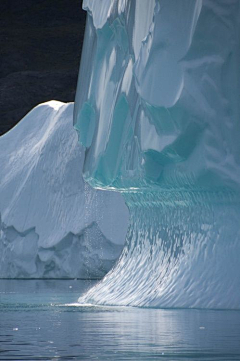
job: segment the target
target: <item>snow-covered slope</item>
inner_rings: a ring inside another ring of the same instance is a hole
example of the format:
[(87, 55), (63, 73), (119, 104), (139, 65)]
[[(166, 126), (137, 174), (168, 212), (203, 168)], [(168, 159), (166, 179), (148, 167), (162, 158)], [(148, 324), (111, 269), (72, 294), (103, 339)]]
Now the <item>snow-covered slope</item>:
[(63, 277), (101, 277), (110, 269), (120, 253), (124, 242), (128, 220), (128, 212), (120, 194), (93, 190), (83, 182), (81, 171), (84, 155), (84, 151), (77, 141), (77, 136), (72, 125), (73, 104), (65, 104), (54, 100), (36, 107), (12, 130), (0, 138), (0, 277), (44, 277), (48, 278)]

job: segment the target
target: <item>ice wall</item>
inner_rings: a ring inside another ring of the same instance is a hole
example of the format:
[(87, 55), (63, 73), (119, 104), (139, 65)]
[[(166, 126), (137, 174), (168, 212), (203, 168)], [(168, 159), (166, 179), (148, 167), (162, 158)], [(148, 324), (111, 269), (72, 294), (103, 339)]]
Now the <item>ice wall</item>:
[(109, 189), (122, 192), (131, 215), (131, 221), (124, 250), (118, 263), (99, 285), (87, 293), (81, 302), (162, 307), (195, 307), (240, 308), (240, 268), (238, 260), (240, 253), (240, 245), (238, 220), (240, 215), (239, 193), (240, 189), (240, 101), (240, 2), (236, 0), (111, 0), (105, 1), (85, 0), (82, 7), (88, 11), (88, 17), (74, 113), (75, 127), (79, 135), (79, 141), (87, 148), (84, 164), (84, 177), (94, 188)]
[(0, 138), (0, 278), (101, 278), (112, 266), (121, 253), (128, 222), (128, 213), (120, 194), (92, 190), (83, 180), (81, 170), (84, 157), (84, 149), (78, 144), (76, 133), (72, 126), (73, 104), (65, 104), (54, 100), (36, 107), (10, 131)]

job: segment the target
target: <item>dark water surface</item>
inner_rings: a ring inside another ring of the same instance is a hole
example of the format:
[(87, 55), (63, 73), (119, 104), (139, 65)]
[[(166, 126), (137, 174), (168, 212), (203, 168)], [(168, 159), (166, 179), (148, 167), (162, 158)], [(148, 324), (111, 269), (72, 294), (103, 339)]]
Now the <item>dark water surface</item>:
[(189, 310), (170, 310), (129, 308), (99, 307), (88, 306), (80, 307), (74, 305), (81, 294), (94, 283), (88, 281), (34, 280), (0, 280), (0, 360), (93, 360), (169, 360), (173, 361), (196, 360), (212, 361), (217, 360), (227, 361), (234, 360), (240, 361), (240, 311)]

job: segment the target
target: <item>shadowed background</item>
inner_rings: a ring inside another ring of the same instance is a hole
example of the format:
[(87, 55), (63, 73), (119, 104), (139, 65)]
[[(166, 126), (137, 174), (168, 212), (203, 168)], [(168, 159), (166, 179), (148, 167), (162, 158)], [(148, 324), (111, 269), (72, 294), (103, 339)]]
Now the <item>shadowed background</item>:
[(85, 23), (85, 12), (81, 9), (82, 0), (1, 0), (0, 5), (0, 136), (8, 131), (37, 104), (54, 99), (66, 102), (74, 101)]

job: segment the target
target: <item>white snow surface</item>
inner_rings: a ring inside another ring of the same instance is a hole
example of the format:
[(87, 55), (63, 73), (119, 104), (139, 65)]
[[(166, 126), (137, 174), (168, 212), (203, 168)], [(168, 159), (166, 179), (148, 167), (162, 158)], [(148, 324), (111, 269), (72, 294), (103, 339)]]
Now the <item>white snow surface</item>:
[(73, 108), (72, 102), (67, 104), (56, 101), (51, 101), (37, 106), (28, 114), (10, 131), (0, 138), (0, 278), (100, 278), (111, 268), (121, 252), (128, 225), (128, 212), (120, 193), (95, 190), (85, 183), (82, 177), (82, 166), (84, 158), (84, 150), (77, 141), (77, 135), (72, 126)]

